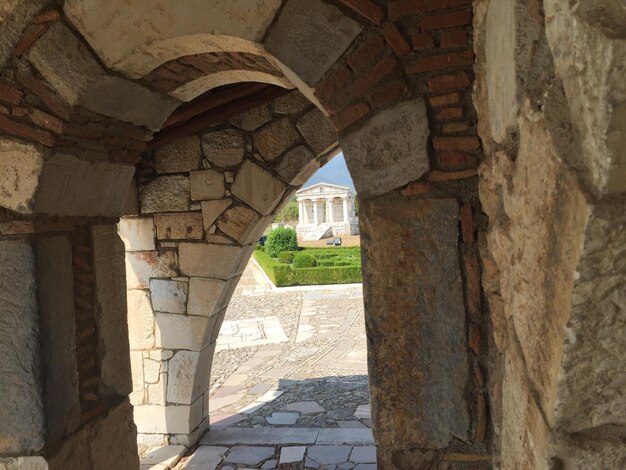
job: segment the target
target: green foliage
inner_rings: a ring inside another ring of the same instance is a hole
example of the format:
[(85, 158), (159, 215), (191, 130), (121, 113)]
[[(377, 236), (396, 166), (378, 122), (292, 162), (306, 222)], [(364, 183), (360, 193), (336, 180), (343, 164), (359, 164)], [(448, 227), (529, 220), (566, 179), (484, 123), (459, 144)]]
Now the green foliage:
[(293, 268), (309, 268), (317, 266), (316, 259), (312, 255), (305, 253), (307, 252), (303, 252), (296, 255), (293, 260)]
[(297, 242), (297, 235), (295, 230), (287, 227), (278, 227), (270, 232), (266, 241), (266, 252), (273, 257), (277, 257), (280, 252), (297, 250), (298, 247)]
[(284, 264), (289, 264), (293, 263), (294, 259), (294, 254), (291, 252), (284, 251), (286, 252), (281, 252), (279, 253), (277, 258), (279, 263)]
[(255, 250), (258, 251), (265, 251), (265, 247), (261, 245), (257, 244), (255, 247)]
[(298, 219), (299, 207), (295, 196), (289, 200), (289, 202), (275, 215), (274, 220), (276, 222), (283, 222), (281, 223), (290, 222), (296, 222)]

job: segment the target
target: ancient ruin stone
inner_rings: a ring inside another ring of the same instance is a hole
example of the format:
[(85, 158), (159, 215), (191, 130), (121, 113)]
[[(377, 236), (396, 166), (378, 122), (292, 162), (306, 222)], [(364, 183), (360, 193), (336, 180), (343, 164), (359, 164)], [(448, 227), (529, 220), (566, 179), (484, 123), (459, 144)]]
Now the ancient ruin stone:
[(205, 158), (212, 164), (221, 167), (231, 167), (240, 164), (243, 159), (246, 148), (246, 142), (243, 134), (233, 130), (223, 130), (221, 131), (214, 131), (203, 134), (202, 139), (202, 147)]
[(243, 245), (248, 244), (257, 240), (250, 240), (251, 233), (255, 232), (256, 226), (261, 219), (260, 215), (253, 210), (243, 206), (234, 206), (226, 211), (220, 218), (218, 224), (219, 229), (236, 240)]
[(323, 114), (318, 108), (314, 108), (298, 120), (297, 125), (298, 129), (316, 154), (320, 155), (337, 145), (337, 133), (330, 119)]
[[(155, 313), (155, 325), (156, 347), (168, 349), (185, 349), (198, 351), (208, 344), (207, 331), (212, 320), (209, 318), (198, 316), (188, 316), (176, 314), (162, 313)], [(208, 334), (210, 338), (210, 332)]]
[(198, 169), (199, 167), (202, 154), (200, 137), (194, 135), (180, 138), (157, 149), (155, 153), (155, 168), (158, 173), (167, 173), (186, 172)]
[(186, 282), (175, 280), (154, 279), (150, 281), (150, 290), (152, 306), (154, 311), (172, 313), (186, 313), (186, 306), (188, 287), (188, 283)]
[(267, 122), (272, 118), (271, 108), (270, 110), (270, 104), (266, 103), (233, 117), (229, 119), (230, 123), (235, 126), (248, 131), (253, 131)]
[[(14, 47), (17, 43), (24, 29), (31, 21), (32, 17), (46, 5), (47, 1), (43, 0), (24, 1), (22, 0), (5, 0), (0, 11), (0, 67), (4, 66), (5, 62), (14, 51)], [(10, 468), (6, 470), (14, 470)]]
[(154, 221), (152, 217), (145, 217), (131, 218), (127, 217), (120, 220), (119, 227), (119, 233), (122, 240), (124, 242), (126, 251), (147, 251), (156, 249), (154, 238)]
[(242, 252), (240, 247), (221, 245), (194, 243), (181, 243), (179, 246), (179, 259), (181, 272), (186, 275), (193, 276), (206, 277), (225, 280), (233, 277)]
[(219, 199), (223, 197), (225, 193), (224, 175), (213, 170), (201, 170), (199, 171), (194, 171), (190, 173), (191, 199), (196, 200)]
[(154, 316), (150, 302), (150, 292), (142, 290), (127, 290), (127, 303), (129, 338), (130, 348), (148, 350), (153, 348), (155, 340), (154, 335)]
[(201, 205), (202, 208), (203, 224), (206, 229), (210, 228), (217, 219), (223, 212), (232, 202), (230, 199), (220, 199), (222, 200), (208, 201), (203, 201)]
[(178, 265), (175, 251), (170, 250), (160, 253), (156, 251), (140, 252), (126, 252), (126, 281), (129, 289), (144, 289), (148, 288), (150, 278), (157, 277), (172, 277), (177, 275), (177, 269)]
[(304, 146), (300, 145), (286, 153), (282, 158), (276, 170), (280, 177), (289, 184), (296, 186), (304, 184), (319, 168), (319, 164), (316, 160), (314, 154)]
[(189, 176), (162, 176), (154, 179), (141, 189), (140, 193), (141, 203), (141, 212), (145, 214), (157, 212), (166, 212), (189, 211), (190, 185)]
[(376, 114), (358, 129), (340, 137), (340, 145), (343, 151), (358, 194), (364, 198), (380, 195), (418, 179), (429, 169), (427, 150), (427, 143), (429, 132), (424, 100), (418, 99), (413, 101), (403, 102)]
[(255, 147), (261, 154), (266, 161), (271, 161), (278, 157), (287, 149), (297, 143), (300, 137), (298, 133), (292, 124), (289, 118), (285, 117), (275, 121), (265, 126), (254, 135), (254, 143)]
[(256, 164), (246, 160), (240, 169), (231, 188), (232, 194), (248, 204), (263, 215), (270, 214), (279, 202), (281, 197), (285, 190), (285, 185), (272, 175)]
[(213, 314), (225, 284), (225, 282), (221, 280), (196, 277), (191, 277), (189, 283), (189, 290), (187, 306), (187, 312), (189, 315), (210, 316)]
[(273, 108), (275, 113), (282, 114), (293, 115), (298, 114), (313, 105), (305, 96), (298, 92), (295, 91), (278, 98), (273, 102)]
[(22, 143), (2, 137), (0, 141), (0, 153), (2, 157), (0, 161), (0, 202), (2, 206), (22, 213), (31, 211), (32, 201), (39, 182), (39, 176), (43, 167), (43, 150), (32, 144)]
[(159, 240), (197, 239), (202, 239), (203, 235), (203, 220), (202, 213), (198, 212), (155, 214), (156, 235)]

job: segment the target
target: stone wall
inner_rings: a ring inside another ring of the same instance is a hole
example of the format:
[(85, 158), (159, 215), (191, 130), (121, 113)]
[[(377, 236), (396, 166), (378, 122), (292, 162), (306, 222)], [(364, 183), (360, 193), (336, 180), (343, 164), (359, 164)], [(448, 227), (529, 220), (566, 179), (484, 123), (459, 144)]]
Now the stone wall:
[(492, 330), (491, 396), (493, 425), (502, 468), (622, 468), (626, 463), (624, 445), (626, 405), (619, 390), (623, 389), (625, 348), (624, 257), (624, 204), (623, 141), (626, 129), (623, 63), (626, 51), (626, 35), (617, 25), (624, 20), (624, 11), (613, 1), (569, 2), (557, 0), (533, 1), (478, 1), (475, 20), (478, 82), (475, 96), (487, 158), (481, 169), (480, 197), (489, 219), (489, 232), (481, 241), (484, 265), (484, 284), (491, 312)]

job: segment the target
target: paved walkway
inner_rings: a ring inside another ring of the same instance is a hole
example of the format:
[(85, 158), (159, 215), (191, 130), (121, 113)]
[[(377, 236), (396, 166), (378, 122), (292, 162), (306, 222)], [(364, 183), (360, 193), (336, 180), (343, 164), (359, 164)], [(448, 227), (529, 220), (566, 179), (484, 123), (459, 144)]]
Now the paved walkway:
[(279, 468), (375, 469), (375, 451), (371, 430), (366, 360), (366, 350), (361, 286), (328, 286), (321, 288), (273, 289), (251, 261), (234, 294), (219, 338), (212, 373), (210, 405), (211, 430), (201, 439), (199, 447), (176, 466), (176, 470), (209, 469)]

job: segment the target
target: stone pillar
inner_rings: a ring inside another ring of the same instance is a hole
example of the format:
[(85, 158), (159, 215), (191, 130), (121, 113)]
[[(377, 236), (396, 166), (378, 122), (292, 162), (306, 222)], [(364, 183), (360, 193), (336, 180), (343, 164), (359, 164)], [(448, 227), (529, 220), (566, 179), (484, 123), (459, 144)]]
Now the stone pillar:
[(298, 201), (299, 203), (299, 224), (302, 225), (304, 224), (304, 219), (305, 213), (304, 215), (305, 207), (304, 201), (300, 200), (302, 201)]
[(344, 197), (343, 199), (342, 197), (343, 207), (343, 220), (345, 223), (349, 222), (348, 202), (348, 198)]
[(332, 223), (334, 222), (333, 203), (334, 198), (330, 198), (327, 200), (328, 214), (328, 222)]
[(318, 200), (316, 199), (313, 200), (313, 205), (314, 225), (318, 225), (319, 224), (318, 207)]

